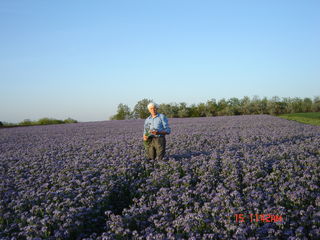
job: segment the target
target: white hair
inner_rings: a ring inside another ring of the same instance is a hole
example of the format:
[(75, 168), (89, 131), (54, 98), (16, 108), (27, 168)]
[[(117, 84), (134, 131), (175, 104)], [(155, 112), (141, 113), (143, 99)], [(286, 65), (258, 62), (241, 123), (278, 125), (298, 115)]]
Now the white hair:
[(151, 106), (152, 107), (158, 108), (157, 104), (153, 102), (150, 102), (147, 106), (148, 110)]

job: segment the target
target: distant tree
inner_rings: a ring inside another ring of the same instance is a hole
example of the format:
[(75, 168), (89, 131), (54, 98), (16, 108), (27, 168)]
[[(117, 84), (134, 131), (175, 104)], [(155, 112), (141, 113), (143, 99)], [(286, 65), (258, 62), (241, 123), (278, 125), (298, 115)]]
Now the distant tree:
[(175, 118), (180, 117), (178, 116), (179, 108), (178, 104), (174, 103), (173, 102), (171, 106), (172, 110), (174, 119)]
[(261, 114), (268, 114), (268, 107), (267, 109), (268, 105), (268, 100), (265, 96), (261, 101), (260, 99), (259, 105), (259, 109)]
[(118, 105), (118, 109), (117, 112), (113, 117), (112, 115), (111, 120), (121, 120), (128, 119), (132, 118), (132, 115), (130, 109), (127, 105), (121, 103)]
[(65, 123), (78, 123), (78, 121), (71, 118), (68, 118), (63, 121)]
[(275, 105), (275, 110), (274, 112), (277, 116), (278, 114), (282, 114), (286, 113), (286, 110), (287, 106), (285, 102), (276, 102)]
[(231, 98), (227, 101), (230, 111), (230, 113), (233, 115), (240, 115), (241, 113), (241, 107), (240, 100), (237, 98)]
[(46, 117), (42, 118), (35, 122), (39, 125), (46, 125), (50, 123), (52, 123), (52, 119), (50, 119)]
[(179, 108), (178, 113), (178, 117), (182, 118), (189, 117), (190, 115), (190, 113), (189, 108), (188, 108), (186, 103), (184, 102), (183, 102), (177, 107)]
[(175, 114), (174, 113), (172, 106), (169, 104), (160, 104), (159, 107), (158, 111), (163, 114), (164, 114), (169, 118), (173, 118)]
[(280, 101), (280, 98), (276, 96), (272, 97), (272, 99), (268, 101), (267, 110), (268, 108), (268, 114), (273, 115), (275, 114), (276, 110), (276, 102)]
[(244, 96), (240, 101), (241, 109), (241, 114), (248, 115), (246, 114), (250, 114), (250, 98), (248, 96)]
[(320, 112), (320, 97), (318, 96), (314, 98), (313, 102), (312, 111), (316, 112)]
[(311, 112), (312, 110), (312, 100), (309, 98), (304, 98), (303, 102), (302, 103), (302, 108), (303, 112)]
[(55, 118), (50, 118), (44, 117), (46, 118), (42, 118), (35, 122), (34, 124), (38, 125), (42, 125), (57, 124), (63, 124), (64, 122), (63, 120), (53, 119)]
[[(171, 118), (178, 117), (200, 117), (217, 116), (232, 115), (255, 114), (270, 114), (275, 115), (287, 113), (307, 112), (314, 111), (320, 111), (320, 97), (315, 97), (313, 101), (309, 98), (283, 98), (282, 100), (276, 96), (272, 97), (270, 100), (265, 97), (261, 100), (258, 96), (254, 96), (251, 100), (248, 96), (244, 96), (242, 99), (234, 98), (226, 99), (222, 99), (217, 102), (214, 98), (205, 103), (191, 104), (189, 107), (184, 101), (179, 104), (174, 103), (168, 104), (160, 104), (158, 111)], [(132, 117), (137, 118), (146, 118), (149, 114), (147, 107), (148, 103), (152, 100), (144, 99), (136, 104), (132, 113)], [(115, 114), (114, 119), (120, 116)]]
[(4, 122), (6, 121), (2, 122), (3, 126), (14, 126), (18, 125), (18, 124), (6, 122)]
[(199, 117), (200, 115), (197, 107), (196, 104), (191, 104), (189, 108), (189, 117)]
[(256, 94), (251, 100), (249, 106), (249, 110), (250, 114), (261, 114), (260, 106), (259, 105), (261, 100), (260, 99)]
[(293, 98), (292, 105), (294, 114), (295, 113), (303, 112), (303, 103), (302, 99), (295, 97), (297, 98)]
[(147, 105), (153, 100), (146, 99), (142, 99), (135, 105), (133, 111), (133, 115), (135, 118), (139, 118), (143, 119), (148, 117), (150, 114), (147, 108)]
[(223, 98), (224, 99), (220, 99), (217, 104), (217, 115), (221, 116), (223, 115), (225, 110), (227, 110), (228, 106), (228, 105), (227, 101)]
[(294, 111), (293, 112), (292, 102), (291, 98), (283, 98), (283, 100), (282, 100), (286, 105), (285, 113), (293, 113)]
[(209, 116), (216, 116), (217, 114), (218, 107), (215, 99), (210, 99), (212, 100), (208, 100), (206, 104), (207, 111)]
[(268, 106), (268, 110), (269, 114), (273, 115), (277, 115), (282, 114), (286, 112), (287, 106), (286, 102), (279, 100), (281, 99), (277, 96), (274, 96), (269, 102)]
[(0, 120), (0, 127), (4, 125), (3, 124)]
[(29, 119), (25, 119), (18, 124), (19, 125), (25, 126), (32, 125), (35, 123), (33, 122)]
[(199, 103), (197, 106), (197, 111), (199, 115), (199, 117), (206, 117), (207, 111), (206, 105), (203, 103)]

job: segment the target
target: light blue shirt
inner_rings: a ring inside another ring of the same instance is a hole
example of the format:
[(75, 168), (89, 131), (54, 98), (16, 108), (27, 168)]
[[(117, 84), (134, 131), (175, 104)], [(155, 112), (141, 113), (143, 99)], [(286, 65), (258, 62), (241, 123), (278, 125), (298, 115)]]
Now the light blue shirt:
[(171, 130), (169, 126), (167, 117), (164, 114), (158, 113), (155, 118), (152, 118), (151, 114), (145, 121), (144, 126), (144, 134), (146, 134), (149, 130), (164, 131), (168, 133), (166, 134), (170, 134)]

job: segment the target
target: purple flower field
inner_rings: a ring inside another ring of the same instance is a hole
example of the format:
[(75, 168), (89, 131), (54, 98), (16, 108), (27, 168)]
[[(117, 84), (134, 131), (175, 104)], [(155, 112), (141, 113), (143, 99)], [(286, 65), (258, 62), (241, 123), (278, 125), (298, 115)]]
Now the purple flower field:
[(233, 116), (202, 118), (168, 119), (172, 132), (167, 138), (167, 148), (166, 159), (159, 161), (146, 161), (142, 142), (143, 120), (124, 120), (0, 129), (0, 239), (292, 239), (320, 239), (320, 127), (302, 124), (267, 115), (256, 115), (252, 116)]

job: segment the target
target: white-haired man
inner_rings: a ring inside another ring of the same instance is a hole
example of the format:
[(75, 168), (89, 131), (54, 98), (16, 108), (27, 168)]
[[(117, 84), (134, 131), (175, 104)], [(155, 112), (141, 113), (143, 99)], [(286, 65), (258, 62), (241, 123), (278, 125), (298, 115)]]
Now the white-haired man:
[(165, 135), (170, 134), (171, 130), (169, 126), (167, 117), (163, 114), (157, 112), (157, 106), (154, 102), (150, 102), (147, 107), (151, 115), (145, 120), (144, 127), (143, 138), (146, 151), (148, 159), (163, 159), (165, 152), (166, 146), (166, 142)]

